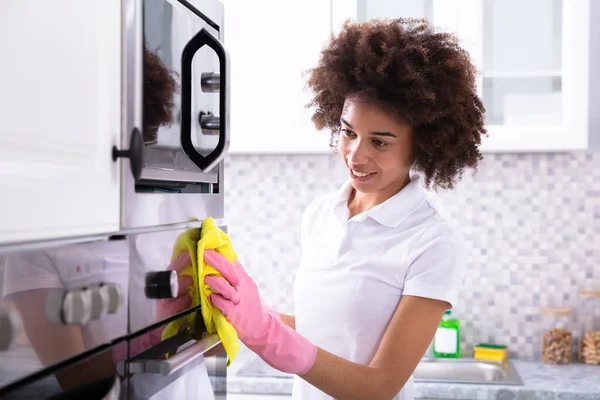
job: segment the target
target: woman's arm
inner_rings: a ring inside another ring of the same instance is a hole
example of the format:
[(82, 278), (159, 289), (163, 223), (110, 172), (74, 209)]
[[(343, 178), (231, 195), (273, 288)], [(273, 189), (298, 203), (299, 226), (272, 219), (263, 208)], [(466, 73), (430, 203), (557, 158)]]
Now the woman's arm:
[[(281, 321), (286, 325), (295, 330), (295, 316), (288, 315), (284, 314), (280, 314), (266, 306), (263, 305), (263, 307), (267, 313), (273, 315)], [(225, 350), (221, 342), (212, 349), (206, 352), (204, 357), (209, 357), (217, 355), (221, 355), (225, 354)]]
[(295, 330), (296, 328), (295, 320), (295, 316), (283, 314), (280, 314), (281, 321), (285, 324), (291, 328)]
[(314, 364), (302, 378), (322, 391), (339, 400), (370, 399), (391, 399), (400, 391), (415, 369), (432, 340), (444, 312), (448, 306), (447, 302), (419, 297), (403, 296), (387, 328), (377, 352), (370, 365), (366, 366), (351, 362), (319, 349)]
[(448, 305), (445, 301), (407, 295), (402, 297), (381, 341), (377, 352), (369, 367), (345, 360), (318, 348), (314, 344), (265, 310), (261, 302), (256, 283), (249, 277), (238, 261), (232, 263), (216, 252), (205, 250), (204, 257), (207, 262), (221, 273), (223, 277), (207, 276), (204, 281), (216, 292), (209, 296), (209, 301), (221, 311), (238, 332), (238, 336), (247, 347), (256, 353), (271, 366), (281, 371), (298, 375), (322, 391), (339, 400), (353, 399), (391, 399), (399, 392), (415, 369), (431, 341)]
[(262, 307), (265, 312), (273, 316), (277, 319), (281, 321), (285, 324), (291, 328), (295, 330), (295, 316), (283, 314), (278, 312), (267, 306), (263, 304)]

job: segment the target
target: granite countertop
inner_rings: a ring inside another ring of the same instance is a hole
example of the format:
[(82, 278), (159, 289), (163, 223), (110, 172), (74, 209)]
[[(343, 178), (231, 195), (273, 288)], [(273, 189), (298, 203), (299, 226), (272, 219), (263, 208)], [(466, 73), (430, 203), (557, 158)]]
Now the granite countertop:
[[(578, 364), (554, 366), (529, 361), (511, 360), (523, 382), (523, 386), (433, 383), (414, 382), (415, 398), (422, 399), (463, 399), (526, 400), (600, 400), (600, 366), (590, 366)], [(243, 346), (227, 373), (227, 393), (290, 395), (292, 390), (292, 376), (273, 369)]]

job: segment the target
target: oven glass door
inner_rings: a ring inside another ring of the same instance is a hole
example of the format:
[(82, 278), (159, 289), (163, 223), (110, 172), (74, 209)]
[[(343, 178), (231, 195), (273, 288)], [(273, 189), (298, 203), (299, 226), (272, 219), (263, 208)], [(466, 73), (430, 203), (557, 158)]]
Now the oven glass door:
[[(11, 252), (0, 257), (0, 391), (0, 398), (4, 398), (2, 392), (31, 379), (45, 371), (52, 375), (51, 384), (59, 390), (69, 390), (115, 374), (115, 360), (110, 353), (91, 355), (127, 336), (128, 318), (129, 250), (126, 240), (109, 240)], [(91, 360), (85, 364), (89, 370), (68, 366), (80, 359)], [(126, 357), (127, 351), (117, 346)]]
[[(142, 128), (144, 165), (137, 185), (140, 192), (145, 188), (182, 189), (187, 185), (217, 183), (218, 165), (226, 153), (229, 142), (229, 109), (228, 54), (219, 40), (220, 35), (219, 26), (203, 17), (201, 11), (194, 8), (190, 3), (173, 0), (144, 0), (143, 4), (143, 73)], [(191, 190), (183, 191), (204, 192), (204, 190)]]

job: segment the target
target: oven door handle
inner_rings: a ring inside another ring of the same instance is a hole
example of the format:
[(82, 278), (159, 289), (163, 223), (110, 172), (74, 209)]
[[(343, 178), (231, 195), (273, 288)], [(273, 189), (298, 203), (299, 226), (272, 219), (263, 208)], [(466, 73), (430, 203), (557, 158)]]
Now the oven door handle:
[(194, 343), (185, 349), (166, 359), (140, 359), (136, 358), (127, 362), (128, 364), (129, 373), (145, 373), (158, 374), (167, 376), (172, 374), (201, 357), (221, 342), (217, 334), (212, 334)]
[[(181, 90), (181, 143), (184, 153), (204, 172), (208, 172), (218, 164), (225, 156), (229, 147), (230, 139), (230, 62), (229, 55), (222, 43), (205, 29), (201, 29), (186, 45), (182, 53)], [(192, 141), (192, 87), (193, 83), (192, 64), (195, 53), (204, 46), (208, 46), (216, 53), (219, 59), (220, 76), (219, 81), (219, 140), (215, 149), (209, 154), (205, 156), (197, 152)]]

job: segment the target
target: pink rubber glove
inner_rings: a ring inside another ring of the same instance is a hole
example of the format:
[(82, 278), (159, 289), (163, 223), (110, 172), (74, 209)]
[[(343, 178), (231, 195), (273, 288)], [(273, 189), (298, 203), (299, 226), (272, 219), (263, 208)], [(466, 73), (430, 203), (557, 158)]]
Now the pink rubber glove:
[(313, 366), (317, 352), (317, 347), (305, 338), (286, 325), (271, 312), (265, 310), (261, 302), (257, 286), (237, 261), (233, 264), (217, 252), (206, 250), (204, 254), (204, 260), (210, 265), (220, 272), (223, 278), (216, 276), (205, 276), (205, 282), (216, 293), (209, 296), (209, 301), (220, 310), (237, 331), (239, 339), (250, 349), (260, 356), (267, 364), (283, 372), (300, 375), (304, 375)]
[(265, 305), (263, 305), (263, 310), (267, 313), (271, 315), (275, 318), (280, 321), (281, 319), (281, 314), (277, 312), (269, 307)]

